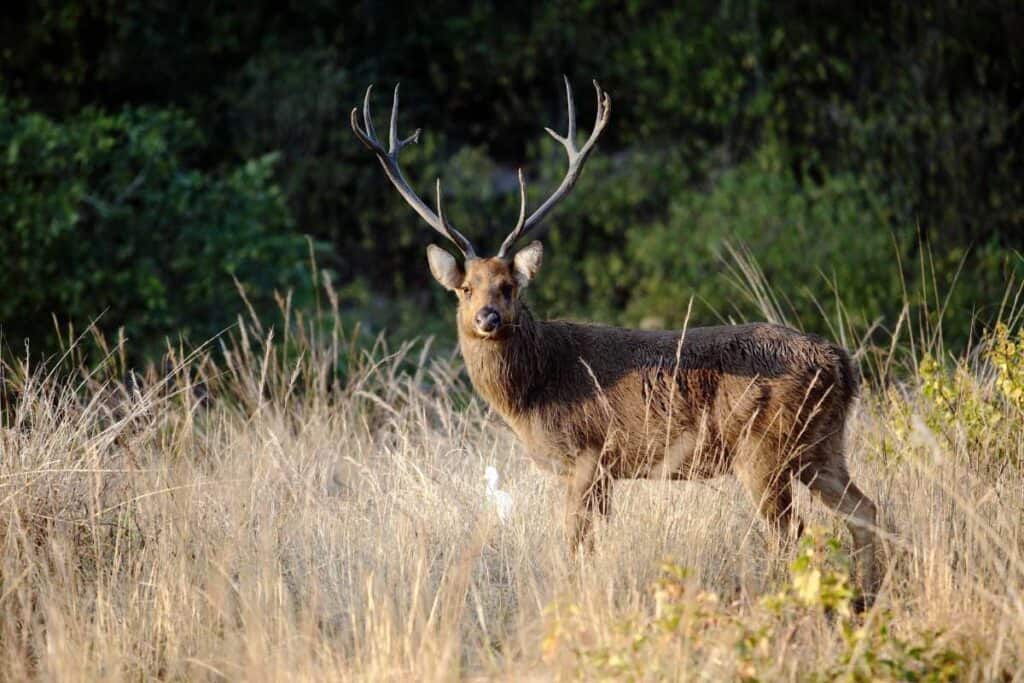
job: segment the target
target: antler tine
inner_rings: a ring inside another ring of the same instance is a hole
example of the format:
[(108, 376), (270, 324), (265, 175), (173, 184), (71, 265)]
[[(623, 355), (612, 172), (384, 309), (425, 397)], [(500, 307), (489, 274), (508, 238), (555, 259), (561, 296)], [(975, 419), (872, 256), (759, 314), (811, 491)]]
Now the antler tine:
[(441, 181), (438, 177), (436, 180), (436, 198), (437, 214), (441, 228), (442, 233), (450, 239), (460, 250), (466, 260), (476, 258), (475, 250), (469, 240), (454, 228), (452, 227), (443, 213), (441, 197)]
[(576, 116), (573, 96), (570, 83), (566, 75), (563, 74), (563, 78), (566, 88), (566, 92), (568, 115), (568, 127), (567, 138), (571, 141), (575, 141), (576, 133)]
[(526, 185), (524, 175), (522, 168), (518, 168), (518, 180), (520, 192), (520, 210), (518, 220), (513, 232), (514, 233), (520, 232), (525, 224), (527, 200)]
[(370, 110), (370, 102), (373, 85), (371, 84), (367, 89), (364, 98), (363, 112), (364, 122), (364, 127), (368, 137), (372, 139), (376, 139), (376, 133), (374, 125), (373, 126)]
[(399, 84), (396, 83), (393, 96), (393, 101), (392, 110), (389, 127), (389, 152), (394, 155), (397, 150), (396, 148), (398, 144), (397, 125), (399, 98)]
[[(359, 124), (359, 116), (358, 107), (354, 107), (351, 111), (350, 118), (351, 125), (358, 139), (368, 148), (378, 153), (383, 153), (384, 151), (369, 134), (368, 131), (363, 129)], [(364, 107), (364, 122), (366, 119), (366, 111)]]
[(437, 177), (436, 182), (436, 202), (437, 214), (442, 225), (446, 230), (450, 229), (443, 211), (442, 202), (441, 179)]
[(520, 210), (518, 219), (516, 225), (503, 243), (497, 255), (498, 258), (506, 258), (510, 247), (524, 234), (524, 228), (526, 221), (526, 211), (527, 199), (525, 178), (521, 167), (518, 171), (518, 180), (520, 192)]
[(356, 136), (363, 144), (375, 153), (387, 176), (404, 200), (434, 229), (452, 241), (462, 253), (465, 259), (476, 258), (475, 250), (469, 240), (446, 221), (441, 213), (440, 190), (440, 180), (437, 185), (438, 197), (438, 213), (436, 214), (427, 206), (406, 181), (398, 163), (399, 152), (410, 143), (418, 142), (420, 129), (416, 130), (413, 135), (403, 140), (398, 138), (397, 127), (399, 90), (397, 85), (394, 92), (391, 119), (389, 125), (389, 150), (385, 150), (383, 145), (377, 137), (371, 118), (370, 105), (372, 85), (367, 88), (363, 106), (363, 125), (359, 126), (358, 107), (353, 108), (351, 115), (351, 125)]
[[(576, 128), (575, 108), (571, 87), (567, 77), (563, 76), (566, 84), (568, 119), (568, 128), (567, 135), (563, 137), (550, 128), (544, 129), (566, 149), (569, 165), (564, 179), (552, 195), (524, 222), (520, 220), (516, 227), (503, 242), (498, 253), (498, 258), (506, 258), (513, 245), (522, 237), (538, 226), (552, 209), (571, 192), (594, 145), (610, 119), (611, 99), (600, 87), (597, 81), (593, 81), (597, 98), (597, 108), (594, 127), (586, 143), (578, 149), (575, 142)], [(520, 174), (523, 206), (525, 209), (525, 188)]]

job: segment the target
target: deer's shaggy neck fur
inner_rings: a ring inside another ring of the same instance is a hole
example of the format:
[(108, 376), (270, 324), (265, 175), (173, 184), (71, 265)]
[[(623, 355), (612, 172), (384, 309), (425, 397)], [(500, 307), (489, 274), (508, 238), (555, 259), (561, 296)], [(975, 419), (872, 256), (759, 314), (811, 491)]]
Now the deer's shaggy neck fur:
[(474, 387), (496, 410), (508, 419), (514, 419), (528, 409), (530, 395), (543, 380), (545, 357), (543, 350), (543, 324), (536, 321), (528, 309), (523, 305), (519, 311), (516, 322), (505, 336), (499, 339), (484, 339), (460, 328), (459, 333), (460, 348)]

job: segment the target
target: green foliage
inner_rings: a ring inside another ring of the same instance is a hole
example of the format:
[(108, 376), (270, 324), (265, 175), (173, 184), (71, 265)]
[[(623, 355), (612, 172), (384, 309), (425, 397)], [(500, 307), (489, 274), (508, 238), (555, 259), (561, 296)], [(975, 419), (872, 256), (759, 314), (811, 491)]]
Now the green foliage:
[[(690, 174), (681, 150), (637, 151), (617, 160), (596, 156), (589, 161), (587, 172), (570, 197), (551, 220), (550, 230), (545, 236), (545, 266), (530, 297), (549, 315), (575, 317), (590, 315), (608, 322), (621, 321), (632, 298), (638, 269), (631, 261), (627, 246), (633, 235), (650, 230), (653, 221)], [(552, 145), (542, 167), (541, 178), (531, 196), (545, 197), (564, 174), (564, 152)]]
[(926, 631), (913, 638), (902, 638), (895, 633), (888, 614), (882, 613), (866, 625), (858, 626), (849, 622), (843, 623), (840, 628), (845, 649), (836, 663), (817, 676), (815, 680), (864, 683), (876, 681), (938, 682), (962, 680), (969, 660), (966, 654), (944, 643), (940, 632)]
[(1015, 335), (1005, 323), (1000, 322), (984, 337), (983, 356), (993, 371), (982, 375), (973, 371), (965, 361), (957, 362), (950, 371), (929, 353), (925, 354), (918, 366), (922, 395), (925, 399), (924, 416), (927, 424), (935, 432), (953, 439), (958, 432), (975, 444), (990, 440), (995, 431), (1005, 426), (1010, 427), (1018, 420), (1024, 407), (1024, 330), (1018, 330)]
[(669, 203), (668, 217), (645, 230), (630, 232), (628, 259), (636, 275), (635, 290), (627, 308), (627, 318), (635, 322), (649, 315), (673, 325), (681, 324), (689, 296), (723, 316), (757, 317), (756, 301), (742, 301), (748, 277), (728, 270), (733, 262), (728, 245), (737, 245), (753, 254), (765, 281), (790, 301), (786, 311), (791, 323), (822, 332), (822, 311), (831, 320), (835, 311), (831, 291), (843, 292), (844, 304), (860, 323), (868, 322), (900, 300), (898, 274), (892, 267), (893, 229), (883, 208), (876, 205), (872, 189), (863, 181), (848, 175), (831, 176), (820, 183), (800, 184), (780, 159), (776, 149), (768, 146), (747, 162), (722, 174), (708, 191), (683, 191)]
[(716, 679), (753, 681), (777, 678), (785, 663), (776, 658), (792, 650), (791, 638), (800, 628), (825, 628), (836, 641), (836, 656), (829, 662), (802, 662), (801, 676), (808, 680), (835, 681), (953, 681), (963, 677), (968, 660), (961, 644), (952, 644), (941, 632), (903, 633), (893, 613), (877, 610), (862, 617), (852, 612), (849, 561), (841, 551), (839, 541), (820, 528), (810, 528), (801, 540), (799, 553), (792, 564), (790, 582), (742, 612), (722, 604), (718, 596), (700, 589), (687, 570), (672, 562), (663, 563), (661, 576), (651, 588), (652, 609), (629, 611), (613, 626), (594, 629), (580, 606), (572, 604), (549, 608), (547, 633), (542, 645), (545, 660), (572, 666), (581, 680), (671, 680), (694, 670)]
[(0, 265), (0, 312), (7, 343), (19, 346), (21, 338), (33, 338), (35, 348), (52, 348), (53, 314), (81, 329), (99, 316), (101, 329), (123, 329), (138, 350), (160, 346), (163, 336), (181, 333), (200, 341), (231, 324), (242, 305), (231, 278), (239, 280), (258, 309), (271, 302), (273, 289), (298, 286), (308, 250), (303, 239), (293, 234), (284, 198), (273, 180), (273, 155), (247, 161), (219, 175), (190, 168), (190, 157), (203, 141), (195, 122), (177, 112), (139, 109), (110, 114), (90, 109), (63, 123), (25, 110), (9, 99), (0, 99), (0, 183), (5, 189), (0, 208), (0, 223), (4, 228)]
[(996, 388), (1010, 407), (1019, 413), (1024, 413), (1024, 328), (1019, 328), (1014, 336), (1005, 323), (999, 322), (988, 339), (987, 358), (996, 372), (995, 383)]
[(753, 253), (762, 278), (787, 299), (781, 308), (789, 321), (808, 330), (827, 332), (826, 321), (836, 314), (836, 292), (841, 293), (845, 314), (864, 326), (884, 313), (899, 314), (891, 308), (901, 299), (901, 273), (893, 264), (903, 246), (884, 206), (877, 205), (875, 188), (851, 175), (830, 176), (818, 184), (801, 184), (781, 161), (777, 146), (766, 145), (750, 160), (718, 175), (709, 187), (688, 185), (692, 172), (679, 153), (637, 153), (615, 164), (597, 158), (590, 162), (593, 177), (582, 181), (565, 212), (572, 218), (555, 219), (548, 237), (545, 269), (532, 296), (542, 309), (551, 315), (580, 316), (580, 307), (599, 319), (633, 325), (680, 326), (684, 323), (689, 299), (694, 298), (693, 321), (761, 317), (759, 302), (746, 296), (750, 282), (736, 268), (730, 248)]
[(898, 459), (909, 457), (931, 459), (941, 444), (955, 447), (952, 452), (963, 453), (977, 467), (1003, 467), (1009, 462), (1020, 464), (1019, 431), (1024, 401), (1024, 332), (1000, 321), (989, 331), (984, 333), (976, 351), (954, 360), (925, 351), (916, 363), (912, 378), (904, 382), (890, 383), (878, 400), (869, 402), (884, 415), (881, 448), (889, 456)]
[(804, 607), (817, 608), (833, 612), (843, 617), (851, 617), (850, 607), (854, 594), (849, 581), (850, 563), (843, 551), (839, 539), (829, 535), (821, 528), (809, 528), (800, 540), (800, 548), (791, 565), (791, 583), (784, 592), (764, 600), (764, 605), (777, 609), (783, 609), (790, 603)]
[[(378, 127), (383, 129), (391, 84), (402, 81), (401, 130), (425, 129), (421, 144), (409, 149), (402, 160), (410, 181), (426, 197), (437, 176), (444, 176), (450, 217), (488, 252), (515, 221), (515, 167), (524, 166), (534, 207), (560, 180), (565, 162), (561, 149), (543, 135), (542, 125), (565, 128), (560, 73), (575, 83), (582, 133), (589, 127), (593, 104), (585, 82), (597, 76), (614, 99), (612, 120), (573, 197), (552, 216), (546, 272), (534, 294), (540, 312), (624, 323), (680, 324), (691, 296), (696, 297), (695, 323), (722, 317), (761, 317), (760, 308), (737, 293), (725, 245), (751, 253), (794, 324), (824, 333), (836, 318), (839, 297), (852, 322), (862, 325), (897, 315), (905, 284), (912, 305), (932, 275), (943, 294), (960, 275), (944, 318), (950, 344), (966, 344), (978, 321), (990, 323), (1007, 282), (1024, 277), (1024, 185), (1018, 181), (1024, 171), (1024, 56), (1010, 36), (1021, 23), (1020, 8), (1007, 0), (976, 7), (948, 0), (893, 5), (805, 7), (786, 3), (700, 1), (669, 6), (649, 0), (515, 5), (464, 3), (250, 3), (236, 8), (176, 5), (139, 0), (91, 3), (36, 0), (16, 7), (0, 31), (0, 74), (5, 92), (58, 126), (82, 127), (84, 119), (179, 110), (192, 128), (187, 147), (174, 147), (190, 171), (221, 185), (248, 161), (278, 154), (271, 178), (249, 174), (253, 196), (277, 183), (293, 227), (333, 246), (320, 260), (337, 275), (338, 292), (368, 293), (342, 300), (346, 314), (402, 334), (435, 328), (451, 301), (431, 285), (422, 248), (436, 238), (396, 196), (376, 164), (349, 132), (345, 114), (375, 81)], [(38, 327), (20, 327), (35, 312), (22, 307), (4, 326), (14, 336), (38, 335)], [(196, 329), (210, 327), (169, 303), (169, 317)], [(276, 207), (268, 210), (267, 225), (288, 226)], [(114, 199), (135, 177), (130, 173), (109, 189)], [(929, 275), (917, 267), (922, 252), (930, 254)], [(66, 317), (79, 311), (58, 307), (44, 311)]]
[(929, 404), (925, 415), (928, 426), (935, 432), (949, 435), (952, 428), (960, 427), (968, 439), (974, 442), (984, 439), (991, 429), (995, 428), (1003, 417), (1001, 411), (992, 402), (992, 394), (983, 387), (963, 364), (958, 364), (950, 374), (931, 354), (926, 354), (921, 361), (919, 368), (923, 396)]

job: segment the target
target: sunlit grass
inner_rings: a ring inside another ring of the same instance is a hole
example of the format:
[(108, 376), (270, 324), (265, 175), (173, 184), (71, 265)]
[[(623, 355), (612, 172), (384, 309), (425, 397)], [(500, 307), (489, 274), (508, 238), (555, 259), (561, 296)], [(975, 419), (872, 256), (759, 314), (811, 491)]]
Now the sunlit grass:
[[(338, 325), (314, 326), (289, 313), (273, 327), (246, 319), (231, 334), (191, 353), (176, 349), (140, 377), (126, 371), (118, 343), (98, 366), (81, 362), (80, 341), (62, 358), (38, 367), (10, 356), (2, 369), (0, 633), (0, 678), (222, 680), (364, 679), (431, 680), (479, 676), (539, 680), (600, 676), (692, 679), (942, 676), (1018, 678), (1024, 652), (1024, 468), (1024, 437), (1011, 335), (992, 351), (982, 343), (956, 361), (936, 348), (911, 347), (898, 324), (889, 343), (860, 348), (861, 361), (875, 370), (848, 428), (853, 477), (881, 508), (887, 575), (878, 604), (862, 621), (813, 586), (813, 570), (842, 582), (841, 566), (793, 563), (798, 551), (778, 547), (737, 483), (728, 478), (704, 483), (628, 482), (617, 485), (612, 519), (598, 528), (597, 552), (577, 566), (561, 540), (561, 482), (532, 466), (513, 436), (467, 387), (456, 356), (423, 343), (360, 345)], [(495, 464), (514, 503), (513, 517), (502, 526), (486, 505), (483, 472)], [(847, 541), (843, 525), (800, 494), (799, 512), (820, 529), (810, 548), (830, 548), (829, 535)], [(927, 351), (938, 361), (919, 374), (917, 362)]]

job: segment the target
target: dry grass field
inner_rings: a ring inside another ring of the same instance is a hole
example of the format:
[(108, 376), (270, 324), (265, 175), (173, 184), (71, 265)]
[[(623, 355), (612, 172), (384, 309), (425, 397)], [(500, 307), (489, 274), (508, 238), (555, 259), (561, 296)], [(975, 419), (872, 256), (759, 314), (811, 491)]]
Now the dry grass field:
[[(938, 336), (900, 321), (887, 344), (859, 348), (860, 364), (871, 373), (848, 434), (853, 475), (882, 511), (887, 576), (877, 606), (861, 618), (849, 612), (845, 527), (802, 494), (796, 503), (813, 528), (797, 548), (778, 547), (734, 480), (699, 483), (629, 482), (617, 486), (612, 519), (599, 527), (595, 555), (574, 563), (561, 540), (561, 482), (532, 465), (511, 434), (459, 377), (459, 359), (424, 342), (358, 349), (338, 323), (319, 329), (286, 315), (273, 329), (250, 319), (204, 349), (170, 352), (166, 366), (128, 380), (117, 344), (102, 363), (84, 366), (77, 344), (44, 368), (10, 356), (2, 369), (0, 456), (0, 678), (56, 680), (578, 680), (899, 680), (1024, 679), (1024, 352), (1021, 338), (999, 330), (958, 359), (942, 354)], [(504, 525), (487, 506), (482, 475), (488, 463), (497, 466), (515, 507)]]

